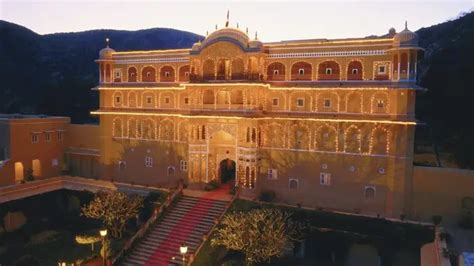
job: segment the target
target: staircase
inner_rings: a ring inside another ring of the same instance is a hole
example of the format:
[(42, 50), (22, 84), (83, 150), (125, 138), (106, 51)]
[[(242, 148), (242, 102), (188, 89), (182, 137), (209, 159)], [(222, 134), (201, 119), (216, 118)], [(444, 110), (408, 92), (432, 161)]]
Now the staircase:
[(216, 219), (220, 217), (226, 209), (228, 202), (220, 200), (201, 197), (187, 196), (182, 196), (165, 214), (165, 216), (150, 229), (144, 238), (133, 250), (130, 255), (125, 258), (123, 265), (154, 265), (158, 266), (181, 265), (183, 264), (182, 256), (179, 251), (181, 245), (185, 243), (188, 248), (187, 254), (194, 254), (203, 240), (203, 235), (207, 234), (214, 224)]

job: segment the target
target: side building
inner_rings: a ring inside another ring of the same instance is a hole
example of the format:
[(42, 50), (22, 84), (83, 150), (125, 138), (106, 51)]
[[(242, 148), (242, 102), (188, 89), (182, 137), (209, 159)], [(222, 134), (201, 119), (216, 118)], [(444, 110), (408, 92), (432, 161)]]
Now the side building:
[(100, 93), (100, 108), (92, 113), (100, 118), (100, 174), (103, 178), (152, 185), (173, 186), (183, 178), (191, 188), (201, 188), (210, 181), (226, 182), (230, 173), (235, 173), (235, 183), (243, 195), (254, 198), (266, 191), (275, 191), (278, 201), (306, 206), (369, 213), (392, 217), (410, 213), (412, 192), (414, 129), (417, 123), (414, 115), (416, 90), (423, 90), (416, 85), (417, 62), (422, 53), (416, 34), (406, 28), (398, 34), (393, 29), (384, 37), (327, 40), (323, 39), (288, 41), (265, 43), (236, 28), (227, 27), (215, 31), (189, 49), (117, 52), (108, 46), (100, 51), (99, 66), (99, 84), (95, 89)]
[(100, 128), (96, 125), (78, 125), (70, 123), (70, 118), (64, 117), (42, 115), (0, 114), (0, 186), (7, 186), (34, 180), (38, 180), (65, 175), (70, 175), (94, 178), (99, 178), (99, 141), (98, 134)]

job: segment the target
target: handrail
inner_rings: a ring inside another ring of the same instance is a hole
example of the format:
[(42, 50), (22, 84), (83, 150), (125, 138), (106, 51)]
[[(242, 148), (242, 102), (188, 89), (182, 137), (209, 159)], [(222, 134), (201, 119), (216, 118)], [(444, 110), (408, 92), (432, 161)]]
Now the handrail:
[(155, 222), (160, 215), (164, 212), (165, 208), (169, 207), (176, 197), (182, 193), (184, 187), (183, 182), (180, 182), (177, 189), (170, 195), (168, 195), (167, 200), (161, 205), (155, 209), (152, 215), (140, 228), (130, 239), (128, 239), (120, 251), (115, 256), (111, 261), (113, 265), (123, 257), (124, 253), (128, 250), (132, 248), (137, 239), (143, 237), (148, 230), (151, 225)]
[(203, 247), (207, 239), (208, 239), (210, 235), (213, 231), (215, 227), (219, 224), (223, 217), (226, 213), (235, 200), (238, 199), (239, 195), (240, 187), (237, 187), (236, 192), (231, 199), (231, 201), (227, 204), (225, 209), (219, 217), (215, 219), (215, 222), (208, 232), (203, 236), (203, 240), (198, 247), (194, 253), (190, 255), (190, 259), (188, 261), (188, 265), (191, 265), (197, 255), (202, 247)]

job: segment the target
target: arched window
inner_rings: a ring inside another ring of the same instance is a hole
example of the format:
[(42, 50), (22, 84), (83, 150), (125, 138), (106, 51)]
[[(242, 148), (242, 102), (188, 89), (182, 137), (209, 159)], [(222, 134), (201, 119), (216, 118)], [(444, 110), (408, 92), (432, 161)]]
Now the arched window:
[(280, 81), (286, 80), (285, 79), (285, 74), (286, 72), (285, 65), (279, 62), (275, 62), (268, 65), (267, 70), (267, 80), (273, 81), (271, 80)]
[(186, 65), (179, 68), (179, 81), (183, 81), (185, 82), (189, 81), (190, 70), (190, 66), (188, 65)]
[(405, 74), (407, 73), (408, 63), (408, 58), (407, 53), (402, 53), (400, 59), (400, 74)]
[(204, 90), (203, 97), (203, 104), (213, 104), (215, 103), (215, 99), (214, 92), (213, 90), (206, 90), (205, 92)]
[(112, 100), (113, 103), (111, 104), (115, 107), (119, 107), (122, 106), (122, 92), (118, 91), (114, 92)]
[(113, 121), (113, 130), (112, 134), (114, 138), (115, 137), (120, 138), (124, 136), (122, 134), (123, 130), (122, 119), (119, 117), (115, 117)]
[(315, 149), (321, 151), (337, 151), (338, 142), (337, 135), (337, 129), (328, 125), (322, 125), (324, 126), (320, 126), (316, 132), (315, 139)]
[(111, 68), (109, 63), (108, 65), (107, 63), (105, 72), (106, 82), (111, 82)]
[(137, 120), (134, 118), (129, 118), (127, 128), (128, 138), (137, 138), (139, 134), (138, 133), (138, 127)]
[(244, 63), (243, 59), (239, 58), (237, 58), (232, 61), (232, 79), (235, 80), (240, 80), (244, 79)]
[(119, 166), (119, 170), (122, 171), (126, 169), (126, 162), (122, 161), (119, 161), (118, 166)]
[(160, 70), (160, 81), (163, 82), (174, 82), (175, 80), (175, 72), (173, 67), (169, 66), (163, 66)]
[(246, 142), (249, 143), (250, 141), (250, 129), (251, 128), (247, 127), (246, 134)]
[(257, 142), (256, 141), (256, 128), (252, 128), (252, 133), (251, 138), (253, 143)]
[(362, 80), (362, 63), (359, 61), (351, 61), (348, 66), (347, 73), (347, 79), (350, 80)]
[(398, 55), (396, 54), (394, 55), (393, 64), (393, 73), (398, 73)]
[(371, 186), (367, 186), (366, 188), (365, 186), (364, 194), (365, 198), (371, 199), (375, 198), (375, 195), (376, 191), (375, 187)]
[(353, 125), (347, 128), (344, 134), (344, 152), (353, 153), (360, 153), (361, 151), (361, 132), (359, 128)]
[(231, 104), (243, 104), (243, 94), (242, 90), (232, 89), (231, 92)]
[(312, 66), (312, 65), (306, 62), (298, 62), (294, 64), (293, 64), (291, 68), (291, 80), (311, 80)]
[(134, 67), (129, 67), (127, 73), (128, 71), (128, 82), (137, 82), (137, 69)]
[(203, 65), (203, 79), (206, 80), (214, 80), (215, 78), (215, 65), (213, 60), (208, 59), (208, 60), (205, 61)]
[(156, 71), (154, 67), (149, 66), (142, 68), (142, 82), (156, 82)]
[(174, 176), (175, 174), (175, 167), (171, 166), (170, 165), (167, 169), (167, 175), (170, 176)]
[(155, 138), (155, 135), (154, 122), (152, 119), (148, 118), (146, 119), (141, 121), (142, 133), (142, 134), (141, 138), (144, 139), (150, 140)]
[(339, 80), (340, 78), (340, 68), (338, 63), (334, 61), (326, 61), (321, 63), (320, 63), (318, 67), (318, 80)]
[(100, 81), (102, 82), (106, 82), (105, 79), (105, 70), (103, 62), (101, 65), (100, 63)]
[(289, 188), (292, 189), (297, 189), (298, 187), (298, 180), (296, 179), (289, 179)]

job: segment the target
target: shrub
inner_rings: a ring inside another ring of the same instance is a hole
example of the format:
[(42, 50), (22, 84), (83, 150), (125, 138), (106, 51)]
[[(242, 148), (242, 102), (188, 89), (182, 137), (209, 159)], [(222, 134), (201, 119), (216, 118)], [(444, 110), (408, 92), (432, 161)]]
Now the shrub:
[(276, 193), (273, 191), (264, 191), (260, 194), (259, 199), (260, 201), (267, 202), (272, 202), (276, 197)]
[(35, 266), (40, 265), (40, 263), (38, 259), (30, 255), (26, 255), (21, 257), (16, 261), (15, 261), (14, 265), (17, 266)]
[(30, 246), (44, 244), (51, 242), (57, 241), (60, 237), (60, 233), (56, 231), (52, 230), (46, 230), (32, 236), (30, 241), (27, 244), (27, 246)]

